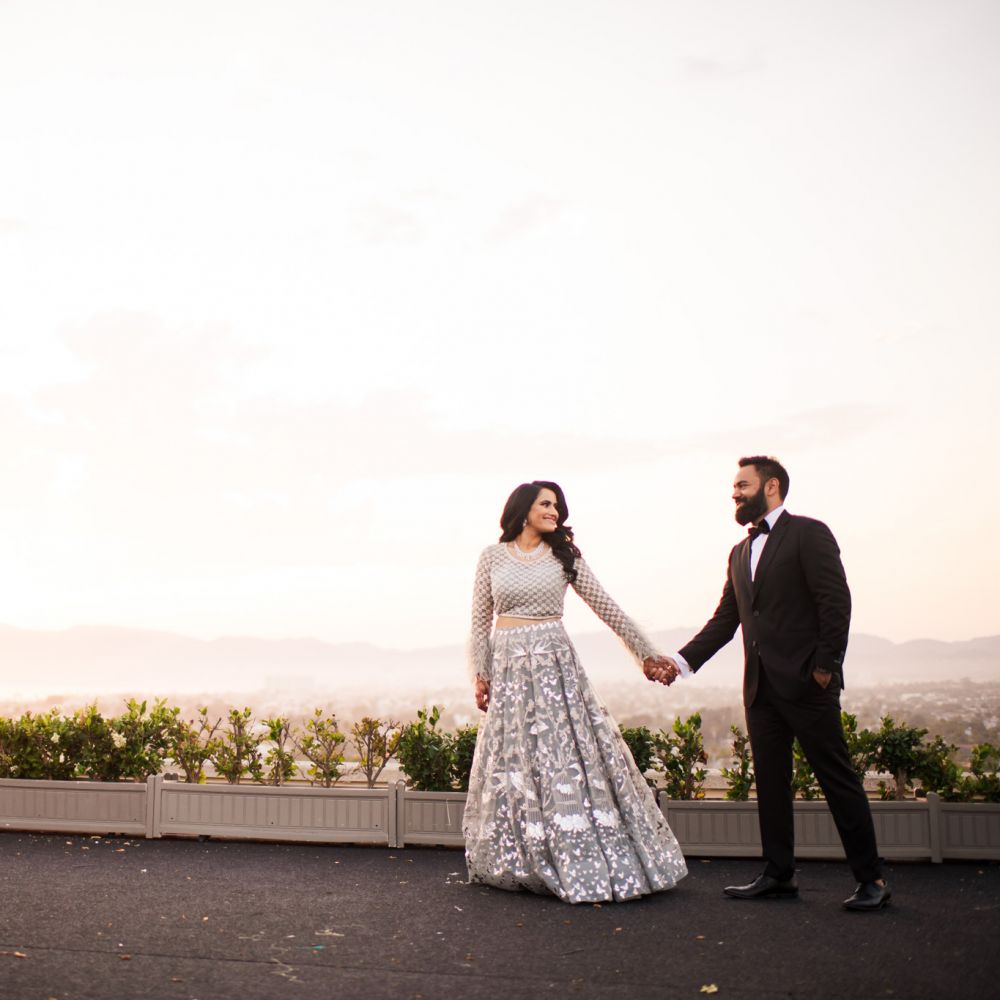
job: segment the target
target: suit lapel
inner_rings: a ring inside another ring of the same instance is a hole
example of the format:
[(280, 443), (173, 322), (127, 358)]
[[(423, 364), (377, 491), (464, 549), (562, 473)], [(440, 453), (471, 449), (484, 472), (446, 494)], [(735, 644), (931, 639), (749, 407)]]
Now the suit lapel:
[(753, 590), (755, 597), (759, 590), (764, 576), (768, 567), (773, 561), (785, 537), (790, 520), (790, 515), (783, 511), (768, 535), (753, 580)]
[(739, 601), (745, 601), (749, 602), (752, 598), (752, 585), (749, 575), (749, 541), (745, 540), (736, 544), (730, 555), (730, 579)]

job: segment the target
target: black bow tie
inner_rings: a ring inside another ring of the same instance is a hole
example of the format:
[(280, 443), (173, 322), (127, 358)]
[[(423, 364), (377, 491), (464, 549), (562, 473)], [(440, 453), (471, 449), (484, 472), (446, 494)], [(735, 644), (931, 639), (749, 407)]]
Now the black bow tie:
[(758, 526), (751, 526), (748, 530), (748, 534), (751, 541), (759, 535), (768, 535), (771, 529), (766, 519), (762, 519)]

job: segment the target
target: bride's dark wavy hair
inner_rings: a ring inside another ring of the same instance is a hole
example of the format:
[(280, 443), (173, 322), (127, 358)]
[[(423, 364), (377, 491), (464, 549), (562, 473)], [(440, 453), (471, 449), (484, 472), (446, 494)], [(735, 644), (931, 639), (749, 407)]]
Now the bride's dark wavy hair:
[(556, 530), (543, 536), (543, 540), (549, 545), (553, 553), (562, 564), (567, 580), (572, 584), (576, 579), (575, 559), (582, 554), (573, 541), (573, 529), (565, 523), (568, 516), (568, 508), (563, 491), (558, 484), (548, 481), (535, 481), (517, 486), (506, 501), (500, 520), (502, 531), (499, 542), (513, 542), (522, 531), (527, 515), (542, 489), (549, 489), (556, 495), (558, 518)]

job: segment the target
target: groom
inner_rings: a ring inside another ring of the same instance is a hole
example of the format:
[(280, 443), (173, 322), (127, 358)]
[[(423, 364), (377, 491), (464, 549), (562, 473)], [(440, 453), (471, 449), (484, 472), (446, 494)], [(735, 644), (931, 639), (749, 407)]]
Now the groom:
[(743, 695), (756, 775), (759, 820), (765, 869), (751, 884), (724, 888), (727, 895), (743, 899), (796, 896), (792, 783), (794, 738), (798, 739), (825, 795), (858, 886), (843, 905), (849, 910), (876, 911), (887, 904), (891, 893), (883, 877), (868, 800), (851, 763), (841, 724), (839, 695), (843, 687), (843, 663), (848, 638), (851, 599), (837, 543), (825, 523), (788, 513), (783, 507), (790, 476), (775, 458), (756, 456), (740, 459), (733, 494), (736, 521), (749, 527), (749, 536), (731, 550), (722, 598), (709, 623), (674, 657), (651, 663), (645, 670), (650, 679), (666, 683), (697, 670), (731, 639), (741, 625), (745, 657)]

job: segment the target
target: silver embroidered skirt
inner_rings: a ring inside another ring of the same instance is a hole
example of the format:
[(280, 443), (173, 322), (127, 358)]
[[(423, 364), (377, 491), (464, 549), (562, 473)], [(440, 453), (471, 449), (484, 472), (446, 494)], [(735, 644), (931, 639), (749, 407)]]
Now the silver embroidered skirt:
[(687, 872), (683, 855), (614, 722), (594, 692), (560, 620), (495, 631), (493, 642), (490, 707), (479, 731), (463, 825), (470, 882), (551, 894), (571, 903), (629, 899), (673, 887)]

